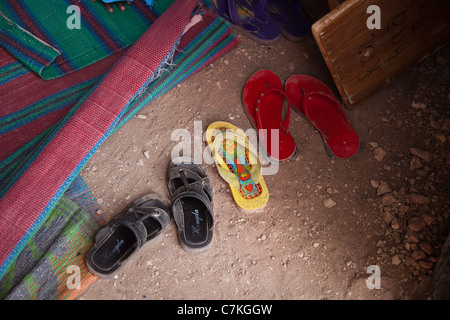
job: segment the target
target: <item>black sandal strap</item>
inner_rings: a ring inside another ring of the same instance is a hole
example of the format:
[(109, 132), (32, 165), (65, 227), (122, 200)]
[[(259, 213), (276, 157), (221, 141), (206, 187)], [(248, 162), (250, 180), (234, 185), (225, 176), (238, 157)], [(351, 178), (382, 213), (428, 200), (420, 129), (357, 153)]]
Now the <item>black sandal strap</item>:
[[(210, 223), (209, 227), (212, 227), (214, 219), (212, 203), (210, 202), (208, 197), (197, 191), (188, 190), (190, 191), (181, 191), (176, 194), (173, 198), (172, 202), (175, 209), (173, 211), (176, 213), (182, 211), (181, 205), (182, 207), (181, 201), (185, 198), (195, 198), (200, 200), (204, 204), (207, 209), (208, 213), (210, 217)], [(182, 217), (178, 214), (174, 214), (174, 221), (178, 227), (183, 227), (183, 221)]]
[[(147, 243), (163, 232), (168, 226), (172, 219), (169, 205), (169, 201), (156, 194), (149, 194), (134, 201), (130, 206), (117, 216), (110, 221), (107, 225), (98, 232), (95, 238), (95, 243), (89, 251), (86, 260), (86, 265), (91, 272), (101, 277), (108, 277), (119, 270), (130, 256), (140, 249), (143, 245)], [(159, 226), (152, 221), (148, 219), (155, 220)], [(117, 248), (113, 246), (117, 243)]]
[[(209, 179), (201, 166), (193, 163), (181, 163), (177, 164), (171, 163), (168, 172), (168, 186), (172, 199), (172, 207), (173, 217), (177, 226), (180, 237), (181, 244), (185, 249), (199, 251), (203, 250), (210, 245), (212, 237), (214, 220), (212, 199), (213, 195)], [(204, 242), (200, 243), (191, 242), (197, 234), (195, 229), (200, 226), (196, 225), (197, 218), (193, 219), (191, 214), (195, 214), (197, 208), (203, 216), (200, 221), (208, 223), (202, 226), (203, 231)], [(188, 226), (184, 223), (193, 224)], [(189, 235), (189, 241), (186, 235)], [(194, 205), (196, 207), (188, 207)]]

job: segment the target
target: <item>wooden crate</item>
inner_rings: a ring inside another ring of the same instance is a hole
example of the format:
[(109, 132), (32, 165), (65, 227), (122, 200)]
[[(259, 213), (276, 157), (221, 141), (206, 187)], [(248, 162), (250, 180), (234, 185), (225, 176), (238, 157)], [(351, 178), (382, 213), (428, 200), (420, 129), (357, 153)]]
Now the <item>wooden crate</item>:
[[(426, 56), (450, 41), (450, 5), (449, 0), (348, 0), (312, 25), (312, 32), (346, 106), (351, 110), (375, 93), (422, 60)], [(371, 5), (377, 5), (380, 9), (381, 29), (369, 29), (366, 22), (371, 16), (366, 9)]]

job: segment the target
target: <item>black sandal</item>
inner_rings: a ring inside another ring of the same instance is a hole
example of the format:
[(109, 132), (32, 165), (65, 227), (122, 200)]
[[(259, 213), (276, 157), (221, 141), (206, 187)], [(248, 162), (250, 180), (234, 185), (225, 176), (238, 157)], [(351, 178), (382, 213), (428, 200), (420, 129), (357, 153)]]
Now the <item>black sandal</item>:
[(172, 219), (170, 214), (169, 201), (157, 194), (152, 193), (144, 196), (136, 200), (123, 212), (113, 219), (103, 228), (98, 232), (95, 238), (95, 243), (89, 251), (86, 258), (86, 264), (90, 272), (102, 278), (107, 278), (117, 273), (124, 265), (126, 261), (144, 245), (155, 239), (155, 238), (165, 232)]
[(180, 244), (184, 250), (192, 252), (200, 252), (209, 248), (212, 244), (213, 232), (213, 216), (212, 191), (209, 179), (201, 166), (186, 161), (175, 164), (172, 161), (168, 170), (168, 188), (172, 198), (172, 210), (175, 222), (177, 226)]

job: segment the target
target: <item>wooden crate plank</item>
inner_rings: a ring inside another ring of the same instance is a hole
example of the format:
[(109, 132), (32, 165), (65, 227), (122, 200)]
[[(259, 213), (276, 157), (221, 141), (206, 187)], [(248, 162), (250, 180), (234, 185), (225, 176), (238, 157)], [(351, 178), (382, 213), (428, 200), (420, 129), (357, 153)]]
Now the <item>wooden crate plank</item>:
[[(347, 0), (337, 8), (312, 25), (313, 34), (346, 106), (351, 109), (355, 107), (422, 60), (426, 56), (450, 41), (450, 3), (446, 0)], [(369, 29), (366, 22), (371, 16), (366, 9), (371, 5), (377, 5), (380, 9), (381, 29)]]

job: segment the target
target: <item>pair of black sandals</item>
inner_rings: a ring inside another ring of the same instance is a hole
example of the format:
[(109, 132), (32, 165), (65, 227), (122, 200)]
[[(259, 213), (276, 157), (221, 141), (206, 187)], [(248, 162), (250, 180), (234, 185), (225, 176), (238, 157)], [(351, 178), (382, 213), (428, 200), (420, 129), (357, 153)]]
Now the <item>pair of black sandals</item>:
[(173, 219), (177, 227), (180, 246), (185, 250), (191, 252), (202, 252), (211, 247), (213, 235), (213, 215), (212, 190), (209, 179), (201, 165), (194, 164), (188, 159), (182, 159), (176, 162), (171, 162), (168, 171), (168, 187), (172, 202), (160, 195), (155, 193), (148, 194), (136, 200), (97, 233), (94, 244), (89, 251), (86, 258), (86, 264), (90, 272), (102, 278), (108, 278), (117, 273), (133, 255), (144, 246), (166, 231)]

